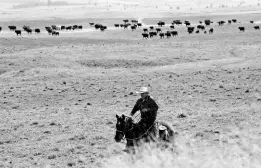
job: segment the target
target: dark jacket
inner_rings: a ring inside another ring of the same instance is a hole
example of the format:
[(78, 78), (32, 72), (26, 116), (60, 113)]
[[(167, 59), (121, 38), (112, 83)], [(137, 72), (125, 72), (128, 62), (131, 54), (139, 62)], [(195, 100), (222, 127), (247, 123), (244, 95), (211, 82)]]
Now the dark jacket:
[[(134, 115), (139, 109), (141, 113), (141, 120), (145, 120), (151, 122), (149, 121), (154, 122), (156, 119), (157, 115), (157, 111), (159, 107), (158, 106), (154, 100), (149, 96), (147, 96), (143, 102), (143, 100), (142, 98), (138, 99), (134, 107), (131, 112), (131, 115)], [(142, 109), (146, 109), (146, 112), (142, 112)]]

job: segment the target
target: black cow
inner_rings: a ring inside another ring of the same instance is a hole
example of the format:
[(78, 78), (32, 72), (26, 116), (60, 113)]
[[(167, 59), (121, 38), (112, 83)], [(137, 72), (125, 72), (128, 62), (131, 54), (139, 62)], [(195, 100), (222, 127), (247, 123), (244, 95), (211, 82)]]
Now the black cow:
[(245, 31), (245, 27), (239, 27), (237, 28), (241, 31), (239, 32), (243, 31), (244, 32)]
[(148, 38), (149, 36), (150, 35), (146, 33), (142, 33), (143, 38)]
[(84, 26), (80, 25), (79, 24), (78, 29), (82, 30), (84, 28), (82, 27)]
[(122, 21), (126, 23), (130, 21), (128, 19), (124, 19), (126, 20), (124, 20)]
[(150, 30), (153, 30), (155, 28), (152, 26), (150, 26)]
[(115, 27), (119, 27), (121, 25), (117, 24), (114, 24)]
[(93, 27), (94, 23), (89, 23), (91, 27), (92, 25)]
[(28, 34), (32, 34), (32, 29), (28, 29), (26, 30)]
[(162, 32), (161, 28), (156, 28), (157, 33)]
[(254, 29), (259, 30), (261, 28), (258, 26), (254, 26)]
[(165, 34), (167, 38), (170, 38), (171, 37), (171, 33), (170, 32), (166, 32)]
[(165, 23), (166, 22), (160, 21), (156, 24), (158, 24), (158, 26), (162, 27), (163, 25), (164, 27)]
[(204, 31), (204, 34), (208, 33), (206, 32), (208, 31)]
[(35, 29), (35, 33), (38, 34), (40, 33), (40, 29)]
[(194, 30), (195, 27), (188, 27), (188, 33), (191, 34)]
[(178, 36), (178, 32), (176, 31), (171, 31), (171, 34), (174, 36)]
[(148, 32), (148, 29), (144, 28), (143, 30), (144, 32)]
[(140, 27), (142, 26), (142, 23), (137, 23), (137, 26)]
[(213, 34), (214, 29), (212, 28), (210, 29), (209, 30), (209, 34)]
[(186, 27), (187, 26), (190, 26), (191, 25), (190, 22), (185, 22)]
[(52, 34), (52, 36), (56, 35), (54, 36), (59, 36), (59, 32), (53, 31)]
[(172, 29), (176, 28), (172, 25), (169, 27)]
[(65, 26), (61, 26), (61, 30), (65, 30), (67, 28)]
[(205, 26), (203, 25), (198, 25), (197, 28), (203, 30), (205, 30)]
[(173, 23), (177, 25), (182, 25), (182, 21), (178, 20), (174, 20)]
[(206, 26), (208, 26), (212, 23), (211, 22), (210, 20), (206, 20), (204, 21)]
[(132, 31), (136, 29), (136, 26), (131, 26), (131, 29)]
[(237, 21), (237, 19), (232, 19), (232, 22), (236, 23)]
[(255, 21), (251, 21), (249, 22), (253, 24), (254, 22)]
[(7, 27), (11, 30), (9, 31), (15, 31), (16, 30), (16, 26), (9, 26)]
[(2, 27), (0, 27), (0, 33), (2, 31)]
[(219, 26), (221, 26), (226, 22), (224, 21), (218, 21), (217, 24), (218, 22)]
[(200, 24), (202, 24), (202, 21), (199, 21)]
[(198, 34), (199, 32), (199, 30), (196, 30), (198, 31), (194, 32)]
[(103, 26), (100, 24), (95, 24), (94, 28), (95, 26), (95, 29), (99, 29)]
[(18, 37), (19, 33), (21, 37), (21, 30), (15, 30), (15, 32), (17, 35)]
[(161, 39), (164, 38), (165, 34), (164, 33), (160, 33), (159, 35)]
[(152, 37), (157, 35), (157, 32), (149, 32), (150, 39), (151, 37), (152, 39)]
[(228, 20), (228, 24), (231, 24), (231, 20)]

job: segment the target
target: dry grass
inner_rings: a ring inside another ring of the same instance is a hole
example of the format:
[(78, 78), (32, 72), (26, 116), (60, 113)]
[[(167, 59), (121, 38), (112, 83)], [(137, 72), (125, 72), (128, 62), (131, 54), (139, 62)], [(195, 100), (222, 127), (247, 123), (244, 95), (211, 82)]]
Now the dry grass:
[(104, 161), (104, 167), (107, 168), (176, 168), (193, 168), (191, 167), (203, 168), (257, 168), (261, 166), (261, 153), (260, 138), (256, 139), (251, 136), (252, 135), (247, 135), (246, 131), (242, 131), (237, 128), (234, 132), (219, 137), (217, 141), (217, 145), (208, 142), (203, 140), (200, 145), (199, 140), (195, 137), (188, 137), (182, 142), (177, 142), (171, 147), (163, 149), (159, 148), (154, 145), (145, 145), (137, 150), (137, 154), (131, 155), (124, 153), (125, 154), (120, 154)]

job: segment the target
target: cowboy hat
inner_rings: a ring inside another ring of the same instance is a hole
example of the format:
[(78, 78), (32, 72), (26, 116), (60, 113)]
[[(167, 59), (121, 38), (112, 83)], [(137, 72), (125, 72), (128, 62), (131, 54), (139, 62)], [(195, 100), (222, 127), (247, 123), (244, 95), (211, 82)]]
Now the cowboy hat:
[(141, 87), (139, 91), (136, 91), (137, 94), (148, 93), (149, 91), (147, 87)]

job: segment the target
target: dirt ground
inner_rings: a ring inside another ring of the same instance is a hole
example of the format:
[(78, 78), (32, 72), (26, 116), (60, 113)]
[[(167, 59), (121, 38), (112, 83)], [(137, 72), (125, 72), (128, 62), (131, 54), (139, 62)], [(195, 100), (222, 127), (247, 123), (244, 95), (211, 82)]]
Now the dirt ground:
[[(251, 7), (246, 14), (237, 8), (232, 9), (226, 13), (221, 12), (208, 15), (202, 12), (197, 15), (188, 13), (177, 16), (163, 12), (161, 17), (149, 16), (144, 16), (137, 18), (137, 12), (134, 17), (141, 20), (145, 25), (156, 24), (160, 19), (169, 23), (174, 19), (190, 20), (196, 25), (199, 20), (210, 19), (216, 21), (236, 18), (240, 23), (221, 26), (214, 24), (210, 26), (214, 28), (214, 34), (188, 34), (184, 25), (175, 27), (180, 36), (167, 39), (160, 39), (156, 37), (149, 39), (141, 39), (142, 27), (135, 31), (112, 28), (114, 23), (122, 23), (123, 16), (119, 17), (116, 12), (107, 17), (101, 15), (88, 18), (81, 17), (72, 19), (40, 19), (42, 16), (32, 20), (9, 20), (7, 16), (0, 23), (4, 28), (0, 35), (0, 167), (101, 167), (101, 160), (109, 158), (120, 152), (124, 147), (123, 142), (118, 149), (114, 140), (116, 114), (129, 114), (139, 96), (133, 93), (142, 86), (148, 86), (151, 94), (160, 107), (158, 114), (158, 119), (167, 121), (173, 125), (177, 133), (176, 142), (182, 142), (186, 139), (192, 137), (196, 140), (196, 146), (209, 147), (228, 143), (228, 141), (221, 141), (221, 137), (231, 140), (237, 140), (244, 136), (248, 137), (248, 143), (261, 148), (261, 34), (260, 30), (254, 30), (253, 25), (260, 25), (260, 12)], [(84, 30), (70, 33), (62, 32), (59, 37), (50, 37), (44, 30), (44, 26), (54, 24), (84, 24)], [(44, 32), (39, 35), (28, 35), (24, 33), (20, 38), (6, 28), (11, 24), (21, 26), (27, 23), (34, 28), (39, 27)], [(92, 21), (108, 25), (109, 29), (105, 32), (95, 31), (87, 24)], [(238, 26), (245, 26), (247, 31), (239, 33)], [(185, 114), (186, 118), (177, 118), (181, 114)], [(132, 18), (130, 13), (126, 12), (127, 18)], [(253, 157), (260, 157), (260, 152)], [(248, 23), (253, 19), (255, 24)]]

